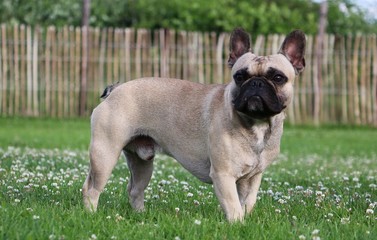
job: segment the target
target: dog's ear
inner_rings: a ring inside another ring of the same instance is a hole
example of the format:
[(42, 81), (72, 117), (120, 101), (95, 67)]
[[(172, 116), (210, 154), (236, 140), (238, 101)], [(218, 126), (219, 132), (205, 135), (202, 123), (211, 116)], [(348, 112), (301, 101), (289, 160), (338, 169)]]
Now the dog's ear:
[(235, 28), (232, 33), (230, 39), (230, 52), (228, 61), (228, 65), (231, 69), (239, 57), (246, 53), (250, 51), (250, 37), (248, 33), (246, 32), (241, 28)]
[(305, 61), (304, 57), (305, 53), (306, 39), (305, 35), (302, 31), (298, 30), (296, 30), (287, 35), (279, 51), (279, 53), (285, 55), (292, 64), (295, 69), (296, 73), (297, 74), (303, 71), (303, 70), (305, 66)]

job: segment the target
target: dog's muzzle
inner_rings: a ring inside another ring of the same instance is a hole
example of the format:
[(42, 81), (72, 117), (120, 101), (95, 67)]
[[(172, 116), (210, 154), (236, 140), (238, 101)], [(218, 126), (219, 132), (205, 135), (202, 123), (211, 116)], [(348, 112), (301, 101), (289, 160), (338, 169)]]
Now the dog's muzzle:
[(261, 77), (253, 77), (244, 82), (241, 86), (238, 94), (233, 101), (234, 106), (235, 110), (241, 112), (250, 116), (251, 117), (261, 119), (271, 117), (281, 112), (285, 107), (281, 100), (278, 96), (277, 91), (273, 84), (269, 83), (265, 78)]

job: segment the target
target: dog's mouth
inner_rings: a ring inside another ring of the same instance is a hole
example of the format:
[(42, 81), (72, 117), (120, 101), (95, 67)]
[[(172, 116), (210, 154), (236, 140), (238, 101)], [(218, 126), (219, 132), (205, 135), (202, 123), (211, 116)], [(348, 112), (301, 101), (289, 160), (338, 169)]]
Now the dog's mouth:
[(236, 111), (243, 113), (253, 118), (259, 119), (263, 119), (271, 117), (282, 112), (286, 107), (283, 102), (277, 94), (275, 88), (269, 84), (264, 80), (259, 79), (256, 83), (252, 81), (242, 86), (239, 93), (233, 101), (234, 107)]

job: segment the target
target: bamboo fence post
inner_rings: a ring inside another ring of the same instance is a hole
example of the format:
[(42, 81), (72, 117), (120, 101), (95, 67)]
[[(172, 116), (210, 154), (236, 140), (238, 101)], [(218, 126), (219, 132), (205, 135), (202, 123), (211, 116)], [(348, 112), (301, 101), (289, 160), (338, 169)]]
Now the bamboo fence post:
[(348, 69), (346, 58), (347, 59), (346, 43), (347, 39), (345, 36), (341, 36), (340, 49), (340, 59), (341, 79), (341, 86), (342, 92), (341, 107), (343, 123), (349, 122), (348, 107), (349, 104), (347, 100), (349, 97), (347, 89), (347, 79), (348, 73), (347, 69)]
[(373, 48), (371, 38), (372, 40), (371, 35), (367, 35), (368, 36), (365, 36), (366, 40), (365, 55), (366, 55), (365, 70), (365, 77), (366, 87), (365, 85), (366, 91), (366, 101), (365, 105), (366, 115), (365, 124), (370, 126), (373, 122), (372, 98), (373, 91), (372, 84), (373, 79), (372, 76), (372, 57), (373, 59), (372, 50)]
[(63, 116), (65, 117), (69, 116), (69, 91), (68, 87), (69, 81), (68, 77), (69, 77), (68, 59), (69, 59), (68, 49), (69, 43), (68, 26), (64, 26), (62, 30), (62, 40), (63, 40), (61, 44), (63, 45), (62, 48), (62, 78), (63, 90), (62, 88), (63, 94)]
[(4, 93), (5, 85), (4, 80), (6, 79), (3, 75), (3, 58), (4, 58), (2, 54), (3, 47), (2, 47), (4, 43), (3, 38), (2, 29), (2, 25), (0, 25), (0, 37), (1, 41), (0, 52), (0, 88), (0, 115), (3, 115), (4, 110), (3, 105), (3, 99), (5, 95), (6, 97), (5, 91)]
[(63, 87), (64, 86), (62, 74), (63, 74), (62, 64), (63, 50), (62, 52), (63, 46), (63, 42), (62, 40), (63, 36), (62, 31), (61, 29), (57, 29), (57, 47), (58, 45), (56, 59), (57, 57), (57, 91), (58, 97), (57, 116), (60, 118), (64, 116), (63, 111), (64, 96)]
[(76, 46), (75, 39), (75, 31), (74, 27), (70, 26), (68, 29), (69, 33), (69, 38), (68, 42), (69, 46), (69, 74), (68, 91), (67, 96), (68, 94), (69, 102), (69, 117), (71, 117), (75, 116), (75, 109), (76, 111), (75, 104), (75, 66), (77, 61), (75, 53), (75, 44)]
[(81, 31), (82, 36), (81, 41), (82, 52), (81, 57), (81, 72), (79, 98), (79, 114), (80, 116), (84, 116), (86, 111), (87, 105), (87, 88), (88, 60), (88, 55), (89, 57), (88, 48), (89, 43), (88, 32), (88, 26), (82, 26)]
[(321, 97), (320, 114), (319, 119), (320, 117), (320, 122), (327, 121), (329, 117), (330, 112), (329, 111), (329, 107), (331, 106), (330, 91), (331, 93), (330, 82), (330, 78), (327, 59), (328, 51), (328, 46), (329, 48), (328, 41), (328, 35), (323, 33), (322, 46), (321, 66), (322, 71), (319, 73), (321, 76)]
[(181, 32), (176, 32), (176, 66), (177, 64), (175, 76), (178, 78), (184, 78), (182, 77), (183, 63), (183, 48), (182, 37)]
[(157, 30), (153, 32), (153, 44), (152, 42), (153, 48), (153, 75), (154, 77), (158, 77), (161, 76), (160, 73), (160, 66), (159, 62), (160, 58), (160, 46), (159, 39), (160, 41), (159, 34), (159, 30), (158, 32)]
[(222, 83), (227, 83), (231, 81), (232, 79), (231, 73), (231, 69), (228, 65), (227, 63), (229, 54), (229, 43), (230, 35), (227, 33), (225, 33), (224, 40), (223, 51), (227, 54), (224, 54), (223, 61), (223, 67), (224, 71), (223, 72), (224, 80), (226, 80)]
[(39, 94), (40, 90), (39, 77), (39, 49), (41, 48), (39, 45), (39, 39), (42, 39), (41, 34), (41, 30), (39, 26), (36, 26), (34, 30), (33, 41), (33, 61), (32, 59), (33, 65), (33, 115), (38, 117), (40, 113), (39, 108), (40, 103)]
[(328, 54), (328, 62), (330, 77), (330, 85), (332, 98), (331, 110), (330, 118), (336, 121), (337, 122), (339, 121), (337, 111), (337, 103), (340, 95), (337, 87), (336, 72), (336, 63), (335, 65), (336, 59), (335, 48), (336, 40), (334, 35), (328, 35), (329, 41), (329, 46), (330, 50)]
[(360, 35), (355, 36), (355, 44), (354, 44), (352, 65), (353, 69), (352, 82), (354, 93), (353, 91), (354, 97), (354, 107), (353, 112), (355, 116), (357, 126), (358, 124), (359, 126), (361, 122), (360, 111), (360, 107), (359, 90), (358, 81), (359, 55), (361, 39)]
[(373, 34), (372, 40), (372, 44), (373, 58), (373, 77), (372, 92), (373, 90), (372, 97), (374, 106), (373, 113), (373, 126), (377, 126), (377, 39), (376, 34)]
[(203, 52), (203, 56), (204, 72), (203, 76), (204, 80), (204, 82), (208, 84), (212, 83), (211, 78), (211, 58), (212, 58), (211, 54), (212, 52), (211, 37), (210, 33), (204, 33), (202, 34), (203, 38), (203, 42), (202, 44)]
[(8, 53), (7, 60), (9, 68), (8, 79), (8, 88), (7, 95), (8, 93), (7, 100), (8, 104), (7, 115), (11, 116), (12, 115), (14, 114), (14, 94), (15, 96), (14, 87), (14, 72), (15, 72), (13, 59), (14, 57), (14, 45), (14, 41), (12, 27), (7, 27), (7, 36), (8, 45), (7, 47), (9, 51), (6, 52)]
[(106, 29), (102, 29), (100, 33), (100, 44), (99, 48), (100, 48), (99, 52), (98, 67), (98, 73), (100, 80), (100, 84), (102, 90), (106, 84), (107, 86), (106, 74), (105, 74), (106, 52), (107, 31)]
[(20, 47), (19, 38), (19, 26), (17, 25), (16, 24), (13, 28), (14, 49), (14, 79), (15, 89), (15, 93), (14, 110), (15, 108), (14, 114), (18, 115), (20, 112), (20, 79), (19, 72), (20, 74), (19, 61), (20, 63), (19, 54), (19, 45)]
[(310, 121), (312, 124), (314, 121), (314, 84), (313, 77), (315, 69), (315, 62), (316, 64), (314, 51), (315, 45), (315, 36), (308, 36), (307, 46), (306, 63), (307, 68), (304, 72), (304, 73), (308, 78), (308, 80), (305, 85), (306, 85), (305, 89), (303, 90), (305, 95), (306, 101), (306, 117), (303, 121)]
[(264, 53), (264, 45), (266, 41), (265, 36), (261, 35), (257, 35), (259, 36), (256, 36), (255, 44), (253, 45), (251, 45), (252, 51), (254, 54), (259, 55), (263, 55)]
[(196, 63), (198, 70), (197, 74), (197, 78), (196, 80), (200, 83), (204, 84), (204, 66), (203, 53), (204, 55), (203, 46), (203, 35), (199, 33), (197, 33), (197, 50), (198, 52), (197, 57), (197, 61), (194, 62)]
[(346, 81), (345, 81), (347, 88), (346, 86), (347, 94), (347, 101), (348, 105), (347, 112), (348, 118), (350, 123), (354, 124), (355, 122), (355, 117), (353, 113), (354, 109), (354, 102), (353, 100), (354, 96), (352, 80), (353, 72), (353, 68), (351, 62), (352, 58), (353, 58), (352, 54), (353, 42), (353, 37), (350, 35), (348, 35), (345, 42), (346, 55), (346, 59), (345, 60), (347, 72), (346, 77)]
[[(126, 75), (124, 65), (125, 67), (125, 49), (124, 51), (125, 45), (125, 30), (126, 29), (123, 28), (119, 29), (119, 50), (118, 48), (119, 54), (119, 81), (123, 83), (126, 81)], [(97, 49), (99, 48), (97, 47), (93, 47)]]
[(189, 70), (190, 66), (189, 67), (188, 51), (189, 53), (188, 44), (188, 34), (186, 31), (182, 31), (181, 30), (180, 35), (182, 38), (182, 58), (182, 78), (184, 79), (188, 79), (189, 74)]
[(6, 59), (8, 67), (8, 74), (7, 87), (8, 85), (7, 92), (7, 109), (6, 113), (9, 117), (10, 116), (14, 114), (14, 94), (15, 96), (14, 87), (14, 70), (15, 72), (13, 58), (14, 58), (14, 54), (13, 50), (14, 46), (14, 41), (12, 27), (8, 26), (10, 27), (6, 27), (7, 35), (7, 43), (8, 41), (7, 48), (7, 54)]
[(100, 92), (104, 89), (103, 82), (103, 78), (102, 80), (103, 74), (98, 70), (100, 69), (99, 65), (101, 64), (99, 55), (100, 47), (100, 29), (98, 28), (93, 28), (95, 29), (91, 29), (91, 44), (89, 52), (90, 55), (89, 68), (93, 90), (93, 99), (94, 103), (98, 103)]
[(25, 25), (21, 25), (20, 28), (20, 35), (19, 33), (20, 39), (20, 57), (21, 55), (20, 62), (20, 94), (21, 114), (25, 116), (27, 107), (26, 104), (27, 104), (26, 99), (26, 61), (27, 63), (26, 56), (26, 46), (25, 48), (26, 36), (25, 38), (26, 30)]
[(31, 27), (29, 26), (27, 26), (26, 33), (27, 41), (26, 45), (27, 43), (27, 115), (32, 115), (32, 44)]
[(142, 33), (142, 29), (138, 29), (136, 32), (136, 41), (135, 58), (135, 64), (136, 78), (140, 78), (142, 75), (142, 61), (141, 57)]
[(51, 29), (52, 28), (48, 27), (46, 32), (45, 43), (45, 51), (44, 55), (45, 59), (45, 64), (44, 71), (45, 69), (44, 78), (45, 93), (44, 96), (44, 104), (45, 110), (44, 112), (46, 116), (50, 116), (51, 113), (50, 110), (51, 87), (50, 84), (51, 78), (50, 74), (51, 70), (50, 71), (51, 61)]
[(62, 74), (63, 80), (62, 78), (63, 88), (63, 116), (68, 118), (69, 114), (69, 37), (68, 26), (64, 26), (63, 29), (63, 35), (62, 39), (63, 39), (62, 45), (63, 43), (62, 49), (63, 47), (62, 56), (62, 68), (63, 72)]
[(81, 60), (81, 48), (82, 44), (81, 42), (82, 36), (81, 27), (76, 27), (75, 30), (75, 57), (76, 61), (75, 68), (75, 79), (74, 83), (75, 89), (74, 94), (75, 92), (75, 107), (76, 115), (79, 116), (80, 114), (80, 92), (81, 72), (81, 64), (80, 66)]
[(2, 65), (0, 70), (1, 74), (2, 91), (1, 104), (1, 113), (5, 115), (7, 111), (7, 88), (8, 90), (7, 81), (7, 74), (8, 70), (7, 57), (7, 42), (6, 25), (2, 23), (1, 28), (1, 41), (2, 43), (1, 48), (1, 52), (2, 58), (1, 65)]
[(366, 39), (364, 36), (360, 36), (361, 38), (360, 48), (358, 56), (360, 60), (360, 75), (359, 73), (360, 80), (358, 86), (359, 84), (360, 93), (359, 91), (360, 97), (360, 119), (361, 124), (366, 124), (367, 115), (367, 108), (366, 110), (367, 104), (367, 99), (368, 95), (367, 86), (366, 80), (367, 82), (366, 69), (367, 56), (366, 53)]
[(225, 33), (221, 33), (218, 38), (216, 46), (216, 61), (214, 74), (214, 82), (217, 83), (224, 83), (225, 81), (223, 67), (224, 69), (223, 56), (225, 55), (223, 50), (224, 48)]
[(108, 28), (107, 35), (106, 54), (106, 85), (108, 85), (112, 83), (113, 81), (113, 66), (112, 68), (113, 62), (113, 36), (114, 32), (113, 28)]
[(168, 40), (166, 40), (166, 36), (165, 31), (164, 29), (160, 29), (159, 32), (159, 36), (160, 54), (160, 71), (161, 77), (168, 77), (169, 68), (168, 67), (168, 60), (167, 58), (169, 49), (168, 48)]
[[(177, 51), (176, 34), (175, 30), (169, 30), (167, 33), (168, 44), (167, 47), (169, 50), (168, 60), (169, 72), (169, 77), (178, 78), (180, 77), (176, 75), (177, 64), (176, 61)], [(145, 65), (146, 67), (148, 63), (146, 59), (143, 60)]]
[(117, 82), (120, 80), (119, 73), (119, 69), (120, 61), (119, 63), (120, 57), (120, 48), (121, 34), (120, 29), (116, 28), (114, 31), (114, 44), (113, 48), (114, 52), (113, 59), (114, 62), (113, 67), (113, 78), (112, 83)]
[(296, 100), (300, 102), (300, 113), (301, 111), (300, 121), (297, 120), (298, 123), (308, 122), (308, 115), (311, 111), (308, 107), (309, 97), (308, 97), (310, 89), (309, 89), (311, 85), (310, 86), (311, 77), (310, 79), (312, 68), (311, 70), (312, 42), (313, 37), (307, 35), (306, 38), (306, 48), (305, 59), (306, 63), (305, 70), (301, 73), (299, 78), (296, 80), (298, 83), (297, 88), (295, 85), (295, 94)]
[(341, 55), (340, 46), (340, 39), (338, 36), (334, 37), (334, 51), (333, 55), (334, 73), (334, 90), (337, 95), (337, 96), (334, 103), (334, 107), (335, 119), (336, 121), (341, 123), (343, 121), (342, 116), (342, 114), (340, 110), (341, 108), (341, 100), (343, 96), (341, 85), (341, 81), (342, 77), (340, 67), (341, 62), (341, 58), (340, 53)]
[(152, 41), (151, 36), (152, 38), (151, 32), (144, 29), (143, 34), (142, 54), (142, 58), (145, 65), (143, 68), (144, 76), (150, 77), (153, 76), (153, 56), (152, 52), (153, 50), (151, 42)]

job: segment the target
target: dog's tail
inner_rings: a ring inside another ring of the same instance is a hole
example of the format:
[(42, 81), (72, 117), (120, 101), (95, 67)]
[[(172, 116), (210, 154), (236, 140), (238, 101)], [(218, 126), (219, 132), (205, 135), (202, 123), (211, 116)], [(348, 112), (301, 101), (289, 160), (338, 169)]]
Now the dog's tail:
[(120, 83), (118, 82), (116, 83), (115, 83), (111, 85), (107, 86), (100, 97), (100, 98), (105, 99), (107, 98), (114, 89), (120, 85)]

